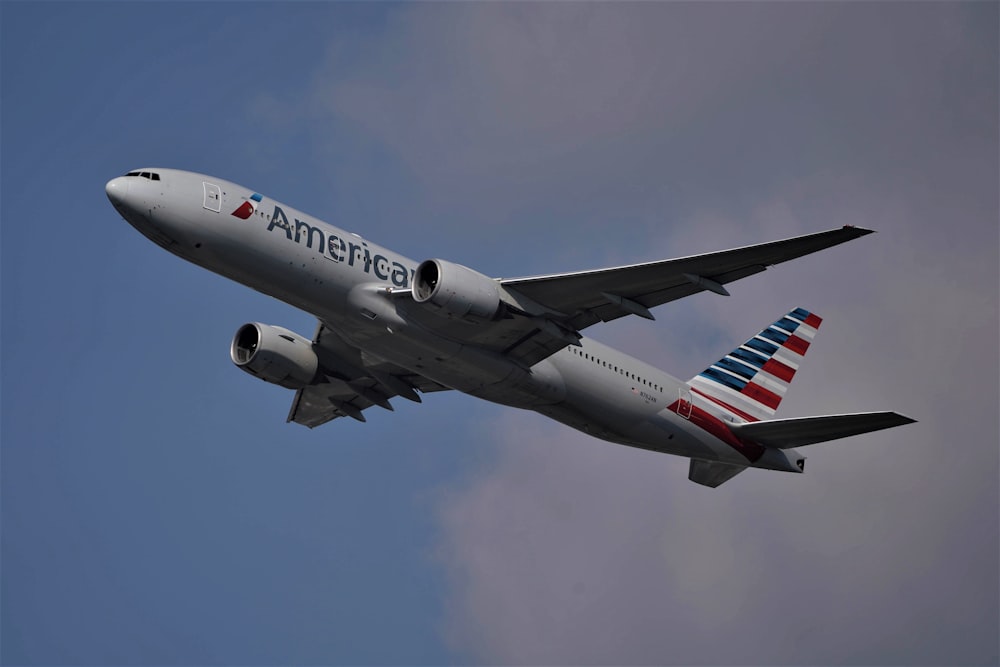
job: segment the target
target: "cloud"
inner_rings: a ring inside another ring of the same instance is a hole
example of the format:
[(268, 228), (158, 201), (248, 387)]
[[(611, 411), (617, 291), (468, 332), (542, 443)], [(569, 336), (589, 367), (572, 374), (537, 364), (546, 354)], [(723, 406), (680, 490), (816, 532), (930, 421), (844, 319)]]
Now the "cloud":
[[(996, 37), (978, 26), (995, 25), (996, 7), (964, 5), (667, 4), (627, 5), (422, 5), (392, 14), (374, 47), (346, 36), (334, 47), (307, 105), (311, 112), (355, 129), (411, 174), (441, 243), (482, 244), (478, 257), (503, 271), (572, 269), (720, 249), (848, 224), (877, 227), (879, 233), (736, 284), (730, 299), (702, 295), (662, 309), (657, 323), (621, 322), (586, 332), (687, 378), (791, 307), (803, 305), (826, 317), (819, 339), (782, 410), (785, 416), (895, 408), (920, 420), (915, 426), (810, 448), (806, 476), (751, 470), (714, 491), (687, 482), (686, 461), (603, 443), (528, 413), (503, 410), (481, 428), (493, 462), (441, 494), (439, 556), (448, 584), (444, 632), (459, 655), (480, 662), (555, 664), (958, 663), (997, 660), (997, 284)], [(365, 48), (379, 55), (358, 61), (353, 50)]]
[[(671, 188), (691, 169), (726, 171), (725, 163), (708, 164), (685, 136), (698, 128), (704, 108), (732, 108), (758, 80), (788, 70), (784, 53), (800, 49), (824, 18), (821, 12), (801, 12), (792, 29), (777, 35), (765, 29), (772, 12), (655, 4), (634, 7), (628, 11), (609, 5), (556, 5), (423, 7), (397, 13), (388, 20), (377, 50), (346, 35), (334, 46), (305, 108), (352, 127), (398, 157), (435, 206), (478, 205), (477, 224), (519, 224), (507, 214), (513, 206), (528, 205), (578, 213), (581, 195), (595, 203), (594, 220), (622, 214), (639, 193)], [(356, 51), (376, 51), (377, 56), (358, 62)], [(588, 225), (590, 215), (577, 220)]]
[[(903, 264), (883, 249), (881, 260), (853, 266), (861, 283), (879, 286), (869, 292), (810, 284), (821, 300), (836, 302), (782, 412), (790, 415), (897, 408), (922, 420), (904, 429), (809, 448), (808, 474), (800, 477), (752, 470), (713, 492), (688, 483), (685, 461), (601, 443), (532, 415), (505, 413), (483, 429), (495, 434), (496, 465), (452, 493), (440, 504), (445, 537), (440, 551), (451, 578), (450, 638), (462, 653), (483, 662), (551, 664), (903, 663), (975, 662), (986, 659), (997, 615), (996, 383), (954, 373), (976, 349), (980, 369), (996, 368), (995, 300), (990, 307), (988, 289), (928, 300), (939, 289), (940, 271), (891, 277), (883, 268)], [(693, 308), (690, 322), (707, 331), (742, 328), (729, 347), (753, 332), (743, 307), (731, 315), (722, 307)], [(682, 332), (666, 331), (659, 340), (621, 335), (620, 346), (646, 359), (685, 347)], [(778, 312), (784, 267), (778, 267), (750, 295), (761, 324)], [(988, 264), (993, 251), (987, 247), (969, 266)], [(715, 357), (691, 343), (703, 367)], [(957, 316), (964, 320), (960, 332), (952, 326)], [(949, 349), (926, 352), (943, 343)], [(951, 637), (963, 636), (962, 648)]]

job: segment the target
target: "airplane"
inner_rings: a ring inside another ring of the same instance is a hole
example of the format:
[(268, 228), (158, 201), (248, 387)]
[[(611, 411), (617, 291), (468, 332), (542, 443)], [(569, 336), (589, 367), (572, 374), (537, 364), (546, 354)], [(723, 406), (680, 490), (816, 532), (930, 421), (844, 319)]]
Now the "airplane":
[(870, 234), (872, 230), (851, 226), (736, 249), (612, 268), (507, 279), (491, 278), (468, 267), (438, 258), (417, 262), (240, 185), (211, 176), (167, 168), (142, 168), (108, 181), (105, 192), (118, 213), (139, 232), (173, 254), (316, 316), (317, 326), (311, 339), (278, 326), (254, 322), (241, 325), (232, 339), (229, 356), (238, 368), (264, 381), (295, 391), (287, 421), (313, 428), (342, 416), (366, 422), (364, 411), (373, 406), (391, 411), (394, 396), (420, 403), (422, 394), (452, 389), (502, 405), (532, 410), (587, 434), (609, 442), (689, 458), (689, 480), (713, 489), (748, 468), (803, 473), (805, 457), (794, 448), (908, 424), (916, 420), (890, 411), (776, 419), (775, 414), (821, 324), (818, 314), (795, 307), (687, 382), (579, 333), (589, 326), (631, 315), (653, 320), (651, 308), (701, 292), (728, 296), (727, 284), (761, 272), (771, 266)]

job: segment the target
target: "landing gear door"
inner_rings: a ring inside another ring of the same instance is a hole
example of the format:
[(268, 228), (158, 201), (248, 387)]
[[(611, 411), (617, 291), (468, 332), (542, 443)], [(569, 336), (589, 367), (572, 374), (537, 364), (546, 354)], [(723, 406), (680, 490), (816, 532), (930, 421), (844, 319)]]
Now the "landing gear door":
[(204, 192), (203, 208), (216, 212), (220, 212), (221, 208), (221, 191), (219, 186), (207, 182), (203, 182)]

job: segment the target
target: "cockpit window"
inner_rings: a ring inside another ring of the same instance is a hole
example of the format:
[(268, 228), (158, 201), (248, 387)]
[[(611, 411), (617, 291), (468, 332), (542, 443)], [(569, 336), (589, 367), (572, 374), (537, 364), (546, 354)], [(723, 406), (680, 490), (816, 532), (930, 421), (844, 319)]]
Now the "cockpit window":
[(141, 171), (131, 171), (126, 174), (126, 176), (136, 176), (148, 179), (149, 180), (157, 181), (161, 180), (159, 174), (154, 172)]

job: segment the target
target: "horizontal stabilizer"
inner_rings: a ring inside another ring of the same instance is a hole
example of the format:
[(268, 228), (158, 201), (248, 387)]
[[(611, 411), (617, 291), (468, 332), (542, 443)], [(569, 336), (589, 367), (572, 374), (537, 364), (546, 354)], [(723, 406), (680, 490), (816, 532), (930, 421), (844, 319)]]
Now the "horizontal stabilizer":
[(739, 437), (749, 439), (767, 447), (786, 449), (828, 441), (913, 423), (917, 421), (894, 412), (871, 412), (770, 420), (727, 425)]
[(711, 488), (717, 487), (746, 469), (746, 466), (692, 459), (689, 468), (689, 480)]

